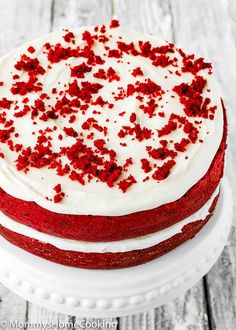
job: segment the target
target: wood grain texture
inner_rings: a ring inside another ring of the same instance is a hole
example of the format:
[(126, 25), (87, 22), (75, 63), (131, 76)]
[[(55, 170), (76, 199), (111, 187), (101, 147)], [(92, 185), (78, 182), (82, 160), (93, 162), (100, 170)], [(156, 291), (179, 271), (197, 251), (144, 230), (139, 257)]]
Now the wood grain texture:
[[(234, 196), (236, 193), (236, 177), (235, 172), (231, 170), (236, 168), (236, 145), (235, 141), (236, 123), (234, 116), (236, 105), (235, 95), (236, 77), (235, 63), (236, 53), (235, 41), (236, 39), (236, 8), (235, 1), (210, 1), (208, 2), (199, 0), (192, 2), (185, 0), (180, 3), (173, 0), (172, 7), (174, 22), (173, 26), (176, 33), (176, 42), (182, 47), (187, 48), (190, 52), (194, 52), (209, 59), (214, 63), (214, 71), (218, 80), (225, 103), (228, 110), (229, 126), (229, 142), (228, 156), (226, 166), (226, 175), (231, 180)], [(206, 291), (212, 328), (220, 330), (222, 329), (229, 330), (235, 329), (236, 321), (236, 267), (235, 263), (236, 257), (236, 234), (235, 230), (236, 218), (236, 213), (234, 208), (234, 221), (233, 228), (228, 245), (225, 249), (218, 261), (206, 277)]]
[[(53, 325), (54, 330), (60, 329), (60, 325), (63, 324), (69, 324), (69, 317), (66, 315), (59, 314), (55, 312), (49, 310), (45, 308), (42, 308), (34, 304), (28, 303), (27, 314), (27, 322), (34, 322), (40, 324), (41, 324), (41, 329), (43, 330), (44, 325), (48, 324), (48, 328), (49, 328), (49, 324)], [(65, 330), (66, 329), (70, 328), (67, 326), (65, 326)]]
[(73, 0), (54, 0), (52, 20), (53, 26), (53, 30), (56, 30), (60, 28), (73, 27), (86, 26), (90, 25), (103, 24), (109, 21), (112, 17), (112, 2), (109, 0)]
[[(2, 320), (9, 321), (13, 321), (17, 320), (20, 322), (25, 322), (26, 317), (27, 313), (27, 302), (10, 291), (1, 284), (0, 285), (0, 321)], [(9, 325), (4, 329), (9, 330), (11, 330), (10, 329)]]
[[(214, 65), (214, 70), (229, 113), (230, 130), (229, 134), (230, 139), (226, 173), (232, 183), (233, 191), (236, 197), (236, 144), (235, 140), (236, 124), (234, 117), (236, 106), (235, 90), (236, 82), (236, 67), (234, 63), (236, 56), (236, 0), (198, 0), (192, 1), (184, 0), (59, 0), (0, 0), (0, 56), (23, 43), (41, 35), (60, 28), (90, 25), (108, 22), (114, 14), (120, 20), (123, 26), (143, 32), (153, 34), (174, 42), (190, 52), (194, 52), (209, 59)], [(117, 329), (124, 330), (152, 330), (157, 329), (172, 330), (200, 330), (204, 329), (231, 330), (235, 329), (236, 319), (236, 208), (234, 214), (234, 225), (229, 243), (219, 260), (206, 277), (185, 294), (167, 305), (141, 314), (120, 318)], [(44, 323), (52, 322), (58, 325), (53, 328), (58, 330), (60, 323), (68, 324), (64, 329), (73, 329), (72, 323), (84, 319), (55, 313), (27, 302), (0, 285), (0, 320), (13, 320)], [(109, 321), (118, 321), (114, 319)]]
[(115, 17), (119, 19), (122, 25), (128, 28), (138, 31), (159, 36), (167, 40), (173, 41), (174, 36), (172, 28), (172, 14), (170, 10), (170, 4), (169, 0), (136, 0), (134, 5), (134, 1), (130, 0), (114, 0), (114, 13)]
[[(51, 21), (51, 0), (24, 0), (24, 6), (22, 6), (22, 2), (15, 0), (8, 1), (4, 0), (0, 0), (0, 55), (3, 55), (12, 49), (26, 42), (50, 31)], [(23, 299), (14, 294), (0, 284), (0, 295), (1, 299), (0, 306), (0, 320), (16, 320), (20, 322), (24, 322), (28, 320), (28, 307), (32, 304), (29, 304)]]
[(51, 20), (51, 10), (52, 0), (22, 0), (24, 1), (13, 0), (9, 1), (5, 0), (0, 0), (0, 18), (1, 16), (0, 25), (0, 55), (5, 53), (24, 43), (40, 36), (49, 32), (50, 28)]

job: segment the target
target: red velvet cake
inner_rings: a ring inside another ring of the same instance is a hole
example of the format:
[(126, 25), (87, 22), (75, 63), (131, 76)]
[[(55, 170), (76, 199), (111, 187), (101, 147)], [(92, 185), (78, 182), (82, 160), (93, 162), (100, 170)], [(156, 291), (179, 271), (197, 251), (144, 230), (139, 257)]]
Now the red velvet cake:
[(202, 58), (187, 54), (181, 49), (156, 37), (143, 35), (121, 28), (118, 21), (114, 20), (108, 25), (65, 30), (47, 35), (9, 53), (0, 60), (0, 226), (0, 234), (11, 243), (33, 254), (64, 265), (95, 269), (109, 269), (127, 267), (141, 264), (163, 255), (196, 235), (212, 216), (220, 191), (219, 185), (223, 174), (227, 132), (226, 111), (216, 88), (211, 65)]

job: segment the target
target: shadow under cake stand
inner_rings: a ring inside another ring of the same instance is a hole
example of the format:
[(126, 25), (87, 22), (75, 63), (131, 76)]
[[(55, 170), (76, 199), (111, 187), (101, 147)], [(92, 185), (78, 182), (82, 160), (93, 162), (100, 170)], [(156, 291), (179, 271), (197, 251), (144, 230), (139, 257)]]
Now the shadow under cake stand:
[(112, 270), (89, 270), (63, 266), (43, 259), (21, 250), (0, 237), (0, 281), (11, 290), (20, 296), (32, 302), (65, 314), (76, 315), (87, 317), (116, 317), (141, 312), (165, 304), (191, 287), (207, 273), (214, 264), (225, 246), (229, 233), (231, 224), (233, 204), (231, 191), (228, 181), (224, 179), (221, 185), (221, 194), (214, 215), (210, 220), (195, 237), (169, 253), (155, 260), (139, 266), (124, 269)]

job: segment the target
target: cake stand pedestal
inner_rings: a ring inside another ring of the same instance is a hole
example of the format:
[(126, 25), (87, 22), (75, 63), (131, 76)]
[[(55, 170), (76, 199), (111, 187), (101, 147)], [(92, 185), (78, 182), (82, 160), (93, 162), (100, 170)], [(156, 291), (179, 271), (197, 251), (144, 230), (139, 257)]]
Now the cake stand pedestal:
[(12, 245), (0, 237), (0, 279), (3, 284), (18, 295), (32, 302), (65, 314), (96, 318), (107, 317), (116, 317), (141, 312), (166, 303), (181, 294), (192, 286), (206, 274), (215, 263), (227, 241), (231, 223), (233, 206), (231, 190), (227, 181), (223, 180), (221, 187), (221, 195), (213, 216), (196, 237), (169, 253), (151, 262), (131, 268), (115, 270), (88, 270), (69, 267), (50, 262), (28, 253)]

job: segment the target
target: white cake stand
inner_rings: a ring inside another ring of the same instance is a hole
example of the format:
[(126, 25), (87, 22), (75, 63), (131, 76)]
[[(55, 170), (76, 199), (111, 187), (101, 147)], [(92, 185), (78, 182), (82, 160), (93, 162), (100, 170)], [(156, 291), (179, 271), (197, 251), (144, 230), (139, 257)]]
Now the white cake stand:
[(20, 296), (32, 302), (65, 314), (78, 315), (86, 317), (114, 317), (141, 312), (166, 303), (188, 289), (204, 276), (214, 264), (225, 246), (230, 229), (232, 214), (232, 194), (228, 183), (225, 179), (221, 186), (221, 195), (214, 216), (195, 238), (187, 242), (173, 251), (149, 263), (131, 268), (116, 270), (87, 270), (68, 267), (53, 263), (32, 255), (12, 245), (2, 238), (0, 240), (0, 260), (1, 266), (0, 279), (4, 285)]

